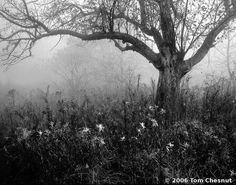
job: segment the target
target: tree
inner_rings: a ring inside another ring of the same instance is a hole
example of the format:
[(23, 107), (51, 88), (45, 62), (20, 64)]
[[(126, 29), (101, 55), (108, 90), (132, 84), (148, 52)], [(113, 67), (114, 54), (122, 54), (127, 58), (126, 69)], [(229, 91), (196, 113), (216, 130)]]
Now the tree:
[[(178, 104), (178, 95), (181, 78), (203, 59), (207, 53), (215, 44), (218, 38), (223, 35), (225, 29), (236, 17), (236, 0), (212, 0), (208, 1), (202, 0), (84, 0), (82, 1), (76, 0), (2, 0), (0, 10), (0, 17), (6, 21), (5, 27), (1, 31), (0, 39), (7, 44), (4, 53), (5, 58), (2, 60), (3, 64), (13, 63), (31, 55), (31, 50), (35, 42), (40, 39), (50, 36), (59, 35), (70, 35), (86, 41), (106, 39), (113, 40), (116, 46), (123, 51), (134, 51), (142, 55), (159, 70), (159, 77), (156, 98), (156, 103), (172, 112), (177, 111), (173, 108)], [(149, 47), (151, 43), (154, 43), (157, 49)], [(187, 59), (187, 53), (193, 54)]]

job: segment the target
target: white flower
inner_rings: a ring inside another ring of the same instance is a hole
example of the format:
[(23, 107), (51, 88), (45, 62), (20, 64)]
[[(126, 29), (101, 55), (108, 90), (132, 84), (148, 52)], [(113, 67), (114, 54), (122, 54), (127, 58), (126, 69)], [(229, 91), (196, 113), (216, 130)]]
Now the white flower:
[(158, 124), (156, 120), (154, 119), (150, 119), (152, 122), (152, 126), (154, 127), (158, 127)]
[(134, 137), (130, 137), (133, 138), (131, 139), (138, 140), (138, 138), (133, 136)]
[(39, 133), (38, 134), (41, 136), (43, 132), (41, 130), (37, 132)]
[(174, 147), (174, 144), (170, 142), (169, 144), (168, 142), (168, 146), (171, 148)]
[(149, 110), (154, 111), (155, 110), (153, 106), (149, 106)]
[(187, 131), (182, 132), (188, 137), (189, 135)]
[(166, 112), (166, 110), (162, 108), (160, 111), (160, 114), (165, 114)]
[(142, 121), (140, 124), (143, 130), (144, 129), (146, 128), (144, 123)]
[(88, 127), (84, 127), (82, 131), (84, 133), (89, 132), (90, 131)]
[(213, 137), (214, 139), (218, 139), (218, 137), (214, 135)]
[(125, 140), (125, 136), (123, 136), (122, 138), (121, 136), (121, 141), (124, 141)]
[(54, 122), (51, 121), (49, 124), (51, 128), (52, 127), (54, 126)]
[(138, 132), (141, 133), (141, 129), (137, 129)]
[(188, 148), (190, 145), (186, 142), (182, 145), (186, 148)]
[(230, 176), (235, 176), (236, 174), (236, 172), (233, 171), (235, 170), (230, 170)]
[(43, 132), (47, 135), (48, 135), (52, 132), (51, 131), (47, 129)]
[(101, 145), (104, 145), (105, 143), (104, 139), (100, 137), (95, 136), (92, 140), (93, 145), (96, 145), (94, 144), (98, 142), (100, 146)]
[(170, 142), (170, 143), (167, 144), (166, 149), (168, 151), (168, 153), (173, 146), (174, 148), (174, 144)]
[(100, 144), (103, 145), (105, 144), (105, 142), (103, 138), (100, 138)]
[(26, 139), (31, 133), (32, 132), (26, 129), (28, 128), (22, 128), (22, 133), (23, 131), (22, 135), (22, 139)]
[(103, 131), (105, 127), (101, 124), (95, 126), (98, 128), (99, 132)]
[(89, 166), (86, 162), (85, 168), (89, 168)]

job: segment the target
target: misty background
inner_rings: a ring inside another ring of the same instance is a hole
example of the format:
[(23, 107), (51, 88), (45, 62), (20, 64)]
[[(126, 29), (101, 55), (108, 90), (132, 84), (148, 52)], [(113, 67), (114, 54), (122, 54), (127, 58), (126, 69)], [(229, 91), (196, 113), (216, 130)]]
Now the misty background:
[[(63, 37), (61, 38), (56, 36), (43, 39), (37, 42), (33, 49), (33, 56), (11, 66), (1, 66), (0, 71), (0, 79), (1, 97), (11, 89), (15, 89), (21, 92), (27, 92), (37, 88), (42, 89), (46, 89), (49, 84), (51, 91), (61, 91), (73, 98), (78, 93), (78, 89), (94, 91), (105, 88), (112, 89), (117, 88), (118, 84), (131, 83), (135, 83), (138, 77), (142, 84), (150, 85), (152, 80), (158, 81), (158, 71), (142, 56), (134, 52), (122, 52), (115, 47), (113, 41), (96, 41), (84, 42), (72, 37)], [(210, 76), (219, 77), (228, 77), (227, 58), (227, 40), (216, 45), (208, 54), (201, 63), (194, 67), (194, 69), (187, 75), (189, 79), (189, 84), (191, 87), (204, 85), (204, 81)], [(236, 51), (235, 48), (235, 33), (231, 33), (230, 44), (230, 66), (231, 70), (235, 70)]]

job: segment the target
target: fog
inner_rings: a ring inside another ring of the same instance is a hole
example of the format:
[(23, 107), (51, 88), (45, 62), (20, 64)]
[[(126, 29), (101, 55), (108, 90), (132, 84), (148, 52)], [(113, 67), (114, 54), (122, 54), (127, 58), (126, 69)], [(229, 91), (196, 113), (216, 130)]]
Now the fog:
[(52, 71), (53, 70), (49, 69), (50, 60), (58, 51), (64, 47), (65, 47), (65, 42), (64, 40), (59, 43), (56, 47), (54, 47), (58, 40), (58, 38), (54, 37), (50, 37), (52, 38), (47, 38), (40, 41), (36, 44), (33, 50), (33, 56), (18, 63), (14, 65), (8, 67), (4, 66), (1, 67), (0, 78), (1, 76), (0, 80), (2, 84), (7, 84), (12, 87), (8, 87), (11, 88), (15, 85), (21, 86), (29, 88), (42, 87), (48, 84), (51, 84), (53, 80), (53, 76)]
[[(100, 68), (101, 69), (91, 73), (96, 73), (101, 76), (106, 71), (114, 72), (112, 68), (106, 67), (104, 68), (98, 67), (104, 64), (109, 65), (109, 61), (116, 61), (114, 65), (121, 66), (127, 66), (132, 69), (135, 75), (140, 75), (141, 79), (141, 82), (149, 85), (152, 79), (157, 81), (158, 77), (158, 72), (145, 58), (134, 52), (128, 52), (122, 53), (116, 48), (112, 42), (108, 41), (101, 41), (83, 42), (78, 39), (68, 37), (64, 37), (61, 39), (58, 37), (48, 37), (37, 42), (33, 49), (33, 56), (9, 67), (1, 66), (0, 79), (0, 83), (5, 92), (13, 88), (19, 89), (27, 91), (37, 88), (44, 89), (49, 85), (54, 90), (65, 88), (65, 83), (63, 83), (63, 77), (60, 73), (69, 72), (63, 69), (68, 68), (68, 61), (75, 61), (78, 65), (86, 63), (86, 69), (92, 67), (96, 69)], [(223, 76), (227, 76), (227, 68), (225, 60), (226, 49), (226, 44), (225, 41), (213, 48), (200, 64), (196, 65), (192, 71), (188, 74), (191, 78), (190, 83), (191, 86), (202, 85), (207, 75)], [(89, 73), (83, 74), (84, 78), (88, 79)], [(99, 58), (105, 62), (95, 63)], [(232, 57), (236, 54), (232, 51)], [(231, 66), (233, 69), (233, 61)]]

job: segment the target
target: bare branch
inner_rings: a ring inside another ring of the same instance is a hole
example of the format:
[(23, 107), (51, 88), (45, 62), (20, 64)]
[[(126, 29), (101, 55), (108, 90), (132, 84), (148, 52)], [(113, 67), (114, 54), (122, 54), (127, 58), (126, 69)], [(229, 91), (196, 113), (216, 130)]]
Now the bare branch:
[(227, 16), (219, 22), (217, 26), (209, 32), (205, 39), (203, 43), (194, 56), (185, 61), (184, 68), (185, 68), (184, 72), (191, 70), (192, 67), (200, 62), (206, 55), (210, 49), (211, 48), (215, 45), (214, 44), (216, 38), (221, 32), (222, 31), (227, 27), (228, 23), (236, 18), (236, 11), (234, 12), (232, 12)]
[(80, 33), (68, 30), (55, 30), (53, 31), (48, 32), (50, 33), (43, 34), (36, 38), (34, 41), (38, 40), (45, 37), (57, 35), (68, 35), (76, 37), (86, 41), (97, 40), (107, 39), (114, 40), (120, 40), (124, 42), (124, 43), (128, 43), (132, 45), (136, 48), (136, 50), (150, 61), (152, 62), (157, 60), (157, 53), (156, 53), (149, 48), (145, 43), (134, 37), (128, 34), (124, 33), (115, 32), (111, 33), (104, 33), (100, 32), (94, 33), (88, 35), (80, 34)]
[(171, 15), (171, 13), (170, 0), (167, 0), (163, 1), (158, 1), (158, 2), (160, 9), (160, 13), (161, 23), (160, 21), (162, 33), (164, 41), (170, 46), (172, 46), (172, 48), (171, 48), (173, 51), (176, 50), (176, 39), (175, 41), (176, 37), (175, 35), (174, 24)]
[(185, 7), (185, 14), (184, 15), (182, 28), (181, 33), (181, 38), (180, 36), (181, 41), (179, 42), (181, 42), (180, 46), (180, 50), (183, 54), (185, 48), (184, 47), (183, 43), (184, 41), (184, 33), (186, 25), (187, 12), (188, 8), (189, 1), (187, 0)]
[[(214, 45), (215, 39), (226, 27), (231, 20), (235, 18), (235, 4), (236, 0), (230, 0), (231, 4), (224, 5), (225, 1), (217, 0), (208, 1), (168, 0), (109, 0), (97, 1), (85, 0), (82, 5), (78, 1), (60, 0), (1, 0), (4, 2), (0, 4), (0, 18), (6, 21), (5, 29), (1, 29), (0, 42), (5, 42), (10, 48), (9, 52), (11, 56), (7, 58), (15, 61), (23, 49), (23, 58), (26, 54), (31, 55), (31, 49), (36, 41), (49, 36), (58, 35), (70, 35), (88, 41), (106, 39), (115, 41), (115, 44), (120, 50), (125, 51), (131, 50), (139, 53), (152, 63), (157, 69), (161, 69), (160, 54), (158, 54), (149, 47), (150, 43), (156, 43), (158, 49), (162, 53), (164, 46), (168, 46), (170, 55), (177, 55), (179, 65), (184, 65), (185, 71), (189, 70), (204, 57), (209, 49)], [(184, 55), (192, 48), (198, 49), (194, 56), (183, 62)]]
[(146, 21), (147, 17), (145, 8), (146, 6), (145, 5), (145, 1), (143, 0), (138, 0), (140, 8), (141, 20), (141, 25), (145, 26), (146, 28), (147, 24), (147, 19)]
[(124, 47), (120, 45), (120, 43), (116, 40), (114, 40), (112, 41), (116, 44), (115, 45), (120, 51), (125, 52), (123, 51), (128, 51), (133, 50), (131, 51), (136, 51), (136, 48), (133, 46), (128, 45), (128, 44)]

